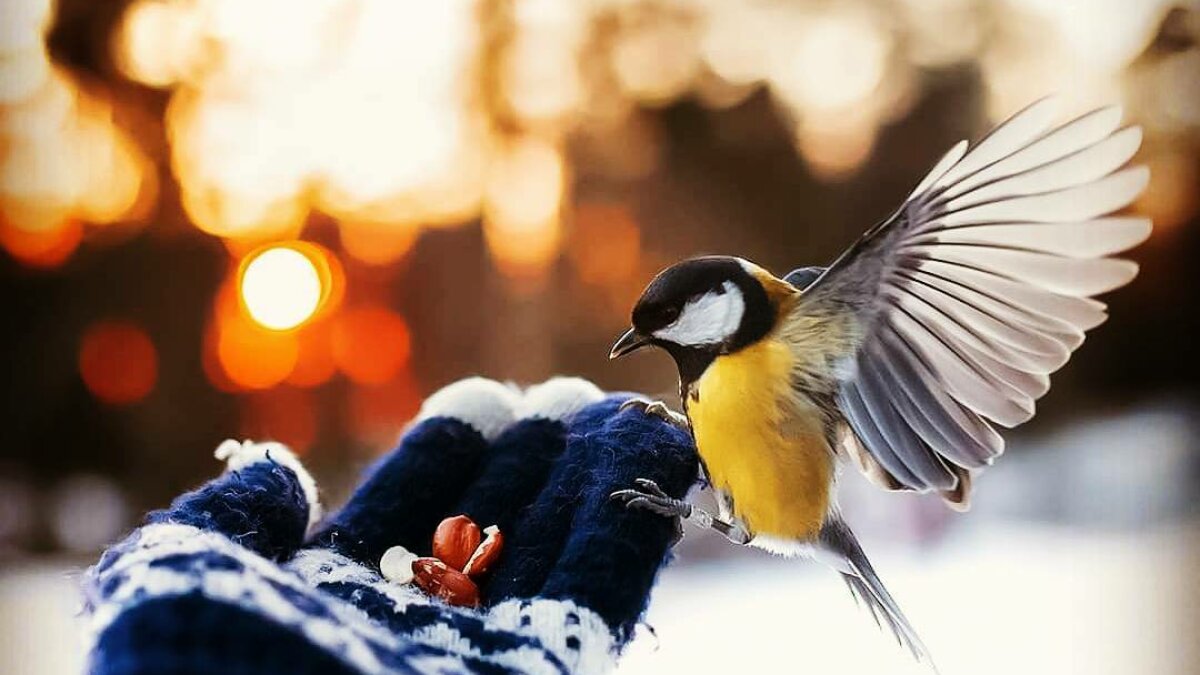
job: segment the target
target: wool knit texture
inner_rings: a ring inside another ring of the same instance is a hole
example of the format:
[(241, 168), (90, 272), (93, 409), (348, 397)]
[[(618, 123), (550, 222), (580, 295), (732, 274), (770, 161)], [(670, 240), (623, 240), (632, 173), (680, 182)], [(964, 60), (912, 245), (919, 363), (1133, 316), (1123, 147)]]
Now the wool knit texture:
[[(474, 377), (434, 394), (395, 448), (374, 464), (343, 508), (315, 526), (309, 524), (320, 513), (313, 482), (295, 457), (279, 444), (223, 444), (218, 453), (230, 466), (224, 474), (148, 516), (145, 525), (105, 552), (84, 578), (84, 609), (89, 629), (89, 672), (97, 674), (204, 673), (480, 673), (603, 673), (612, 669), (645, 609), (656, 576), (668, 557), (675, 525), (660, 516), (621, 508), (607, 496), (641, 478), (655, 479), (669, 495), (683, 498), (698, 473), (690, 434), (635, 408), (618, 410), (629, 394), (606, 396), (586, 381), (561, 377), (523, 393), (511, 386)], [(479, 609), (451, 607), (414, 587), (383, 579), (378, 566), (384, 551), (397, 544), (421, 555), (429, 555), (433, 531), (442, 519), (462, 512), (482, 526), (498, 525), (507, 540), (497, 566), (479, 581), (484, 602)]]

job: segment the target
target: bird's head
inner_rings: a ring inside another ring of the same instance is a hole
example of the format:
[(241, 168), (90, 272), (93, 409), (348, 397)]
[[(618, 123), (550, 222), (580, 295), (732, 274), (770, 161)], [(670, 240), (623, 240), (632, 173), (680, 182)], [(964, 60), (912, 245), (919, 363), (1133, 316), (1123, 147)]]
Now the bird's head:
[(610, 353), (610, 358), (618, 358), (649, 345), (669, 351), (683, 371), (685, 361), (703, 360), (705, 366), (715, 355), (731, 353), (756, 342), (767, 334), (776, 323), (776, 309), (763, 282), (773, 278), (768, 272), (742, 259), (724, 256), (694, 258), (675, 264), (658, 274), (641, 295), (632, 312), (632, 328), (617, 341)]

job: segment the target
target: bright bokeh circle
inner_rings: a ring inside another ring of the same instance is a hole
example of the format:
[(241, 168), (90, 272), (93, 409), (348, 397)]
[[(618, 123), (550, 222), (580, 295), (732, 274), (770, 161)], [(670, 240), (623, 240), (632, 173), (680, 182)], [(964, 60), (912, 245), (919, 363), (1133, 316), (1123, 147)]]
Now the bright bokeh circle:
[(320, 307), (323, 294), (321, 275), (311, 258), (298, 250), (285, 246), (277, 246), (266, 249), (252, 257), (244, 267), (240, 285), (241, 298), (248, 313), (260, 325), (273, 330), (288, 330), (298, 327), (313, 316)]

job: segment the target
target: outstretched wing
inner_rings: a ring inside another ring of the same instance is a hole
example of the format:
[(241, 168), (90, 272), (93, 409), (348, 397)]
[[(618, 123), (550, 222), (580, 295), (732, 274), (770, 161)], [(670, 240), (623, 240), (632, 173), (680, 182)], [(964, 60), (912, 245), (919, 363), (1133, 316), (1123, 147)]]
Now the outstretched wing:
[[(1140, 128), (1120, 128), (1120, 108), (1099, 109), (1049, 131), (1053, 106), (1049, 98), (1022, 110), (969, 150), (965, 140), (945, 155), (892, 216), (868, 232), (802, 293), (790, 319), (789, 337), (798, 353), (820, 349), (840, 374), (833, 393), (862, 450), (883, 469), (895, 488), (963, 493), (969, 470), (988, 465), (1003, 449), (1003, 441), (991, 424), (1012, 428), (1033, 416), (1037, 399), (1048, 391), (1050, 374), (1062, 366), (1083, 341), (1085, 332), (1106, 320), (1105, 304), (1090, 298), (1128, 283), (1138, 272), (1134, 262), (1106, 257), (1141, 243), (1151, 231), (1148, 218), (1106, 216), (1130, 204), (1145, 187), (1149, 173), (1143, 166), (1120, 170), (1141, 145)], [(847, 337), (840, 348), (816, 340), (813, 322), (833, 321)]]

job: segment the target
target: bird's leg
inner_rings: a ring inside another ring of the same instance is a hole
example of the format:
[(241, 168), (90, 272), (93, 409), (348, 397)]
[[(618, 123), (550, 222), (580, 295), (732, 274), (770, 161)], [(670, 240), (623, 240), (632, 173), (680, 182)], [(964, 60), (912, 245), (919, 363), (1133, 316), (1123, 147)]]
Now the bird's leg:
[(618, 412), (631, 408), (638, 408), (648, 415), (654, 416), (682, 429), (689, 429), (690, 425), (686, 416), (671, 410), (666, 404), (659, 400), (651, 401), (640, 398), (633, 398), (626, 401), (618, 408)]
[(721, 534), (734, 544), (743, 545), (750, 541), (751, 535), (744, 525), (736, 521), (732, 522), (723, 520), (706, 511), (681, 500), (670, 497), (653, 481), (648, 479), (636, 479), (635, 482), (640, 489), (625, 489), (614, 492), (610, 497), (628, 508), (643, 509), (662, 516), (677, 518), (677, 522), (688, 521), (699, 527), (713, 530)]

